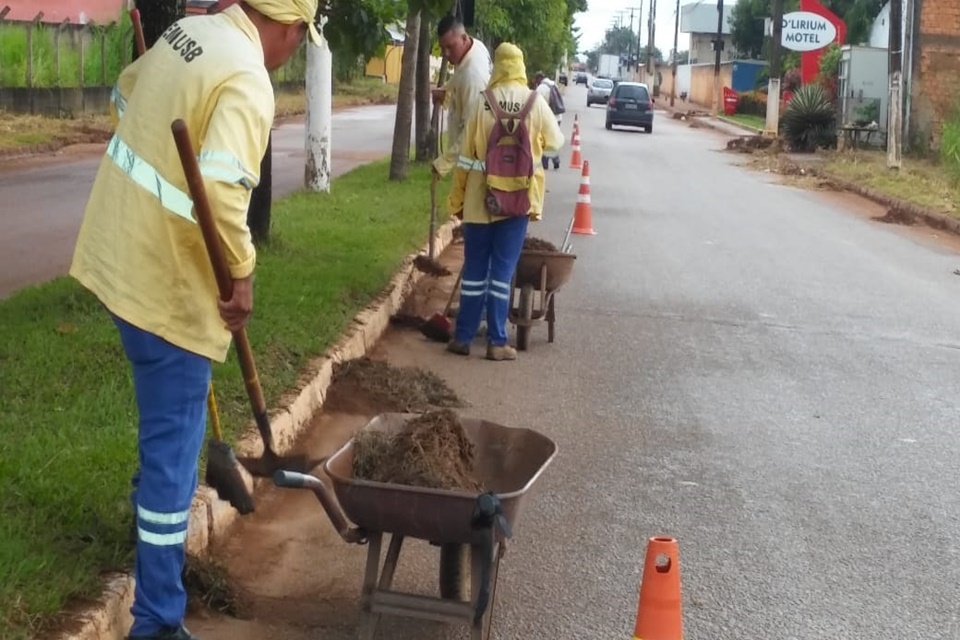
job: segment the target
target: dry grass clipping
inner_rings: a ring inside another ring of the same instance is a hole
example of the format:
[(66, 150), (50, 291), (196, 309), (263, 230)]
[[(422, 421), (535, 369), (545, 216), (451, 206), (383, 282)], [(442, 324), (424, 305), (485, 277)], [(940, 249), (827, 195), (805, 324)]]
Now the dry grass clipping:
[(415, 367), (395, 367), (386, 362), (374, 360), (364, 357), (341, 363), (335, 367), (333, 382), (325, 404), (331, 408), (355, 409), (358, 404), (367, 407), (373, 412), (419, 412), (437, 408), (463, 407), (463, 403), (452, 389), (437, 374)]
[(483, 486), (475, 477), (475, 446), (466, 433), (456, 413), (449, 408), (425, 413), (408, 421), (400, 431), (392, 434), (374, 431), (362, 431), (355, 437), (353, 470), (355, 477), (371, 481), (436, 489), (480, 492)]
[(528, 236), (524, 239), (523, 250), (558, 252), (559, 250), (555, 245), (548, 241), (539, 238)]

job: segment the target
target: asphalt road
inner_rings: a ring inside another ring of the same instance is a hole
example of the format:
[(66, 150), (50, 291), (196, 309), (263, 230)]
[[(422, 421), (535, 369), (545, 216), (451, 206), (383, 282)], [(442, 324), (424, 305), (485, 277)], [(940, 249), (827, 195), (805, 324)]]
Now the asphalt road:
[[(86, 201), (104, 149), (104, 145), (83, 145), (66, 150), (62, 155), (16, 163), (5, 163), (0, 169), (0, 200), (4, 212), (0, 216), (0, 299), (25, 286), (42, 283), (67, 272)], [(333, 175), (337, 176), (359, 165), (390, 153), (395, 111), (393, 105), (355, 108), (338, 112), (333, 116)], [(305, 159), (303, 118), (279, 126), (273, 131), (274, 158), (273, 193), (275, 198), (282, 198), (303, 186)]]
[[(583, 88), (568, 91), (567, 133), (575, 110), (581, 113), (583, 154), (591, 162), (594, 236), (575, 236), (576, 272), (558, 298), (557, 342), (547, 345), (545, 327), (535, 327), (531, 347), (516, 363), (486, 363), (480, 343), (469, 361), (445, 353), (412, 333), (392, 331), (378, 351), (398, 364), (416, 363), (441, 373), (471, 404), (468, 413), (504, 424), (537, 429), (555, 439), (561, 451), (530, 497), (501, 570), (494, 638), (631, 638), (647, 537), (664, 534), (679, 539), (686, 637), (715, 640), (828, 638), (843, 639), (959, 638), (960, 530), (956, 448), (957, 390), (960, 386), (960, 281), (954, 273), (958, 253), (933, 237), (869, 220), (870, 209), (847, 199), (773, 184), (768, 176), (736, 166), (737, 158), (719, 151), (725, 138), (657, 115), (654, 134), (604, 130), (602, 108), (582, 109)], [(269, 489), (260, 510), (225, 550), (231, 569), (261, 600), (252, 620), (194, 616), (190, 627), (203, 638), (352, 638), (357, 614), (362, 552), (337, 541), (312, 496), (285, 497)], [(546, 220), (531, 233), (559, 243), (579, 186), (565, 150), (563, 170), (549, 175)], [(425, 546), (400, 562), (399, 587), (435, 589), (435, 562)], [(386, 619), (380, 638), (464, 638), (453, 629)], [(312, 438), (334, 440), (342, 436), (319, 424)]]

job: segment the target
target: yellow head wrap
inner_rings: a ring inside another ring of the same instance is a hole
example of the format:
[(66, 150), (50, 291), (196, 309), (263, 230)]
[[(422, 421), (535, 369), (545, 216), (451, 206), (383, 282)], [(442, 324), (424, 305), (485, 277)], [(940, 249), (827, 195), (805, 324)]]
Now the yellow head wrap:
[(526, 72), (523, 53), (517, 46), (511, 43), (504, 42), (495, 49), (493, 71), (488, 86), (491, 89), (507, 84), (515, 83), (523, 86), (527, 86)]
[(322, 38), (316, 27), (315, 22), (318, 5), (317, 0), (244, 0), (248, 5), (269, 19), (282, 24), (291, 24), (301, 21), (306, 22), (308, 26), (310, 39), (316, 44), (322, 44)]

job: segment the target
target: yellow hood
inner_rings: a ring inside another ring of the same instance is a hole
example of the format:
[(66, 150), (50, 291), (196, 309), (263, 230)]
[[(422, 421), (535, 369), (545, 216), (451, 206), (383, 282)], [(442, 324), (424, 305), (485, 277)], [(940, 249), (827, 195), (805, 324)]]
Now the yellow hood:
[(489, 84), (488, 90), (510, 84), (518, 84), (522, 86), (527, 86), (526, 71), (522, 50), (512, 43), (504, 42), (495, 49), (493, 70)]
[(245, 0), (249, 6), (273, 21), (283, 24), (291, 24), (302, 21), (308, 25), (310, 38), (313, 43), (318, 45), (322, 43), (322, 38), (315, 24), (318, 5), (317, 0)]

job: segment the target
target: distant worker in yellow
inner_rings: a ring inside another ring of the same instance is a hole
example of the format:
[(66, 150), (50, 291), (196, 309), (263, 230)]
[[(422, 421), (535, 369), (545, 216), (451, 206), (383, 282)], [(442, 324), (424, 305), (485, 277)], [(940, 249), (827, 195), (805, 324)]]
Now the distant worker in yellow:
[[(138, 444), (140, 468), (132, 482), (137, 535), (132, 640), (190, 640), (194, 637), (183, 625), (187, 597), (181, 580), (189, 513), (198, 479), (198, 461), (206, 428), (206, 403), (212, 360), (225, 361), (230, 346), (231, 332), (245, 326), (253, 308), (253, 277), (256, 255), (246, 220), (251, 191), (256, 185), (276, 107), (269, 71), (280, 67), (298, 49), (307, 33), (318, 44), (317, 0), (242, 0), (217, 15), (190, 16), (173, 24), (150, 50), (123, 71), (110, 99), (116, 132), (98, 169), (77, 242), (70, 274), (99, 299), (115, 323), (132, 370), (139, 416)], [(175, 119), (184, 119), (189, 129), (234, 282), (232, 300), (221, 302), (170, 127)]]

